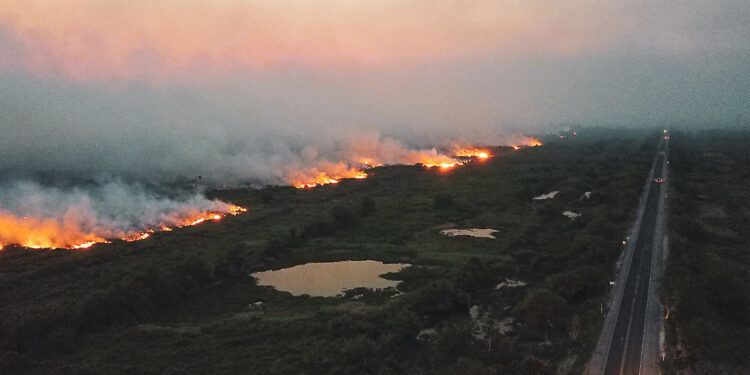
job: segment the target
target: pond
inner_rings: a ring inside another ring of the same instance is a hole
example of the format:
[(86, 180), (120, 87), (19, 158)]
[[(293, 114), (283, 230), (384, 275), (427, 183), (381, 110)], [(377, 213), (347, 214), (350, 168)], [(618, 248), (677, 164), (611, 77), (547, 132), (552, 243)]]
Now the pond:
[(367, 260), (365, 261), (348, 261), (313, 263), (309, 263), (284, 269), (260, 272), (251, 275), (257, 279), (258, 285), (271, 286), (280, 291), (288, 292), (296, 296), (306, 294), (313, 296), (331, 297), (341, 294), (345, 290), (361, 287), (376, 289), (382, 289), (390, 287), (396, 287), (400, 281), (383, 279), (381, 275), (392, 272), (398, 272), (411, 264), (393, 263), (388, 264), (377, 261)]

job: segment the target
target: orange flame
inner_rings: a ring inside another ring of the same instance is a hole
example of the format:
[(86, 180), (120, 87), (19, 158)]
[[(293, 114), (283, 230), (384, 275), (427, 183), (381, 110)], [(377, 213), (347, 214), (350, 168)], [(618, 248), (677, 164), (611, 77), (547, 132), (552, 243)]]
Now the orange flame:
[[(228, 214), (235, 216), (248, 211), (247, 208), (234, 205), (231, 205), (228, 210), (227, 214), (224, 214), (216, 212), (212, 212), (204, 213), (200, 216), (187, 219), (183, 221), (183, 224), (177, 225), (177, 228), (181, 228), (200, 224), (209, 220), (218, 221), (225, 217)], [(122, 240), (129, 242), (140, 241), (148, 238), (156, 231), (153, 229), (149, 229), (144, 232), (123, 237)], [(161, 226), (160, 231), (173, 231), (173, 228), (166, 226)]]
[(432, 150), (429, 152), (415, 152), (414, 155), (416, 160), (416, 164), (421, 164), (427, 167), (439, 167), (442, 169), (452, 168), (463, 163), (459, 160), (442, 154), (438, 154), (436, 151)]
[(371, 159), (362, 159), (360, 162), (361, 165), (365, 168), (369, 168), (381, 166), (384, 164), (376, 162)]
[(318, 186), (338, 183), (343, 179), (349, 178), (358, 179), (363, 179), (367, 177), (366, 173), (360, 170), (354, 168), (343, 166), (343, 162), (335, 165), (329, 165), (330, 171), (319, 170), (316, 168), (311, 168), (293, 173), (292, 181), (292, 185), (298, 188), (312, 188)]
[(463, 149), (458, 149), (453, 152), (454, 155), (458, 157), (475, 157), (481, 159), (486, 159), (491, 156), (489, 151), (484, 149), (474, 148), (461, 148)]
[(44, 248), (86, 248), (91, 246), (95, 243), (106, 242), (104, 238), (93, 233), (86, 233), (81, 231), (75, 224), (69, 223), (60, 223), (57, 221), (49, 219), (46, 220), (26, 217), (20, 218), (8, 213), (0, 211), (0, 246), (12, 244), (19, 244), (25, 247), (37, 249)]
[[(424, 150), (409, 150), (393, 144), (387, 144), (383, 147), (391, 152), (385, 153), (379, 148), (372, 145), (363, 143), (364, 148), (356, 152), (350, 163), (359, 166), (355, 168), (343, 162), (337, 163), (322, 162), (320, 166), (299, 169), (291, 172), (288, 178), (290, 184), (300, 189), (317, 187), (322, 185), (335, 184), (346, 178), (363, 179), (369, 176), (361, 169), (367, 169), (388, 164), (422, 165), (429, 168), (437, 167), (441, 169), (448, 169), (465, 164), (465, 160), (457, 159), (457, 157), (471, 157), (481, 159), (488, 159), (491, 155), (488, 150), (471, 147), (454, 147), (453, 157), (439, 153), (436, 149)], [(385, 161), (372, 157), (374, 155), (380, 155)]]
[(133, 237), (126, 237), (122, 239), (125, 241), (130, 242), (142, 240), (146, 239), (150, 237), (150, 233), (146, 232), (131, 236)]
[[(437, 149), (411, 150), (396, 142), (385, 140), (366, 138), (352, 143), (351, 156), (346, 162), (333, 163), (324, 161), (315, 166), (307, 167), (290, 168), (286, 174), (286, 179), (289, 184), (301, 189), (339, 183), (343, 179), (351, 178), (358, 179), (365, 179), (368, 175), (363, 170), (388, 164), (415, 165), (420, 165), (430, 168), (437, 167), (443, 170), (466, 164), (470, 161), (465, 158), (484, 159), (492, 157), (490, 150), (476, 147), (465, 144), (455, 144), (452, 149), (451, 156), (440, 153)], [(523, 137), (518, 144), (529, 146), (541, 146), (542, 142), (538, 139), (530, 137)], [(519, 145), (512, 145), (515, 150), (521, 149)]]
[(542, 146), (543, 145), (541, 141), (539, 139), (535, 138), (528, 138), (524, 140), (524, 145), (532, 147)]
[[(34, 218), (19, 218), (11, 214), (0, 211), (0, 251), (8, 244), (17, 244), (24, 247), (36, 249), (49, 248), (80, 249), (86, 249), (100, 243), (111, 243), (104, 236), (84, 232), (74, 224), (68, 223), (63, 223), (50, 219), (43, 220)], [(208, 220), (218, 221), (228, 215), (238, 215), (247, 211), (244, 207), (232, 205), (224, 212), (203, 212), (196, 217), (186, 218), (182, 223), (175, 226), (179, 228), (200, 224)], [(148, 238), (158, 230), (150, 228), (142, 232), (135, 232), (123, 234), (120, 239), (129, 242), (143, 240)], [(163, 225), (158, 228), (162, 231), (173, 231), (172, 227)]]
[(417, 163), (423, 165), (426, 167), (439, 167), (442, 169), (446, 169), (451, 168), (462, 163), (455, 161), (445, 162), (435, 161), (427, 160), (429, 161)]

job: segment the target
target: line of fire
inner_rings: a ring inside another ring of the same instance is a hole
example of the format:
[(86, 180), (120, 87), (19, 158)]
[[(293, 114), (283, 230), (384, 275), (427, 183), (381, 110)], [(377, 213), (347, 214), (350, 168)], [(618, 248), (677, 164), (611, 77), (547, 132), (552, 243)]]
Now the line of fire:
[[(10, 245), (15, 245), (30, 249), (68, 249), (73, 250), (88, 249), (94, 245), (119, 241), (133, 242), (149, 239), (155, 232), (166, 232), (181, 228), (194, 226), (207, 222), (217, 222), (228, 216), (235, 216), (247, 212), (247, 208), (235, 205), (228, 205), (223, 211), (203, 211), (178, 218), (177, 222), (165, 223), (150, 228), (122, 233), (115, 237), (84, 231), (73, 225), (63, 224), (53, 219), (44, 219), (29, 217), (18, 217), (0, 210), (0, 250)], [(428, 153), (420, 153), (415, 165), (442, 170), (447, 170), (472, 163), (478, 160), (483, 160), (493, 157), (489, 147), (455, 147), (450, 151), (451, 157), (444, 154), (433, 155)], [(289, 181), (290, 185), (300, 189), (310, 189), (325, 185), (336, 184), (345, 179), (364, 179), (368, 177), (368, 170), (372, 168), (387, 165), (373, 158), (359, 160), (359, 165), (346, 167), (343, 173), (334, 174), (317, 170), (310, 176), (303, 176), (298, 180)], [(511, 145), (512, 150), (518, 151), (523, 147), (534, 147), (543, 145), (537, 138), (527, 138), (524, 145)]]

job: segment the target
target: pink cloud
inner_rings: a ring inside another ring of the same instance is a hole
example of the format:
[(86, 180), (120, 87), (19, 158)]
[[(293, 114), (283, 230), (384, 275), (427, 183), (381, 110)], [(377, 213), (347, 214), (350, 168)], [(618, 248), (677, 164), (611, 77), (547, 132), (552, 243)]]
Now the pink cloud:
[[(514, 55), (520, 53), (573, 53), (595, 47), (601, 35), (591, 31), (597, 27), (591, 15), (602, 7), (590, 4), (580, 8), (536, 4), (532, 2), (448, 1), (325, 1), (319, 2), (285, 1), (259, 2), (223, 0), (210, 2), (191, 0), (175, 2), (74, 0), (62, 2), (38, 0), (0, 0), (0, 25), (4, 25), (18, 43), (23, 67), (41, 74), (63, 75), (72, 78), (121, 78), (144, 77), (158, 80), (189, 75), (209, 75), (235, 71), (253, 71), (285, 66), (305, 66), (321, 69), (351, 66), (389, 66), (419, 63), (443, 59), (459, 59), (488, 54)], [(0, 61), (7, 68), (10, 62)]]

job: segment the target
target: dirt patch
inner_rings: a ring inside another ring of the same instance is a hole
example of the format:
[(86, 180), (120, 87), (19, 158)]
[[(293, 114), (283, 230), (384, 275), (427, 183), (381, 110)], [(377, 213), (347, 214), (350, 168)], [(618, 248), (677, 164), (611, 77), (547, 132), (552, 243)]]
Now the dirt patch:
[(567, 210), (563, 212), (562, 213), (562, 214), (572, 220), (574, 220), (579, 217), (583, 215), (578, 213), (577, 213)]
[(492, 234), (499, 231), (498, 230), (489, 228), (484, 229), (476, 228), (469, 229), (446, 229), (441, 231), (440, 233), (447, 236), (468, 236), (482, 238), (488, 238), (493, 239), (497, 238)]
[(523, 281), (516, 280), (510, 279), (506, 279), (506, 280), (498, 284), (495, 288), (497, 290), (504, 288), (512, 288), (523, 287), (527, 285), (527, 283)]
[(532, 200), (542, 200), (553, 199), (558, 193), (559, 195), (559, 191), (552, 191), (552, 192), (545, 194), (540, 195), (532, 198), (534, 199)]

